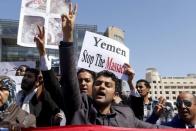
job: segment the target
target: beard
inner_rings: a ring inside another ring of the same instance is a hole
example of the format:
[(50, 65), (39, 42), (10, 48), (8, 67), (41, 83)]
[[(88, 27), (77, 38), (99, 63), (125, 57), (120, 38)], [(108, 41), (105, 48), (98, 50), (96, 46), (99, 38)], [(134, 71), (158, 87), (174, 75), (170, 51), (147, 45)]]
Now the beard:
[(28, 92), (28, 91), (32, 90), (35, 85), (35, 81), (24, 79), (23, 78), (21, 85), (21, 87), (23, 90)]

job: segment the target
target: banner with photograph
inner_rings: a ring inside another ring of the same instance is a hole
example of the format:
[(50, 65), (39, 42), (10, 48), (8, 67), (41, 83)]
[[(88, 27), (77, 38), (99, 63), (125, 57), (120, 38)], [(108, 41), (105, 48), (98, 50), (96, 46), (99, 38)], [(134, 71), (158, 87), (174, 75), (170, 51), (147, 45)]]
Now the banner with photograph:
[(114, 73), (118, 76), (119, 79), (122, 79), (127, 80), (127, 76), (123, 74), (124, 70), (124, 63), (129, 63), (129, 49), (123, 44), (117, 41), (107, 37), (94, 33), (87, 31), (86, 32), (84, 39), (83, 44), (80, 55), (78, 63), (78, 66), (79, 68), (83, 68), (94, 71), (95, 72), (99, 72), (103, 70), (108, 70)]
[(0, 62), (0, 75), (7, 75), (7, 76), (11, 75), (15, 76), (16, 70), (20, 65), (26, 65), (32, 68), (35, 68), (36, 64), (35, 61), (19, 61), (15, 62)]
[(45, 42), (46, 48), (57, 49), (59, 43), (63, 38), (62, 30), (61, 25), (61, 15), (64, 13), (68, 12), (68, 4), (69, 0), (22, 0), (20, 17), (18, 34), (17, 43), (19, 45), (27, 47), (36, 47), (36, 45), (34, 41), (34, 38), (38, 32), (37, 25), (46, 27), (45, 28)]

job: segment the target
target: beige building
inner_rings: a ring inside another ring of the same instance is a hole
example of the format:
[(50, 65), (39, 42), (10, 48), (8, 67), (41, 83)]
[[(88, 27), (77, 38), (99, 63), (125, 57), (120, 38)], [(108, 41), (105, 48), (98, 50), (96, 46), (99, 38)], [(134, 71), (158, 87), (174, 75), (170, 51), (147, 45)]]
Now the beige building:
[(187, 76), (181, 77), (164, 77), (159, 75), (158, 71), (154, 68), (148, 68), (146, 74), (146, 79), (151, 85), (151, 91), (150, 93), (153, 98), (157, 98), (161, 96), (164, 96), (168, 101), (172, 101), (174, 105), (176, 100), (176, 99), (179, 93), (183, 91), (187, 91), (191, 93), (196, 94), (196, 74), (188, 74)]
[(117, 27), (111, 26), (109, 26), (106, 30), (104, 34), (104, 36), (106, 36), (113, 39), (118, 41), (122, 43), (124, 43), (125, 33), (123, 30)]

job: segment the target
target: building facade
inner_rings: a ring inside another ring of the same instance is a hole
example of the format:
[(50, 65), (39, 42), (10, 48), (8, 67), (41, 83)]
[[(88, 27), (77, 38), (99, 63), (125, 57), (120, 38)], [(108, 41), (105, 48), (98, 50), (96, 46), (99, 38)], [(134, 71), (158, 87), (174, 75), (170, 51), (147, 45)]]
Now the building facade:
[(104, 33), (104, 36), (106, 36), (112, 39), (119, 41), (119, 42), (124, 44), (125, 42), (125, 32), (121, 29), (117, 27), (111, 26), (109, 26)]
[(166, 77), (160, 76), (158, 71), (154, 68), (148, 68), (146, 71), (146, 79), (149, 83), (150, 81), (151, 89), (150, 93), (153, 99), (154, 97), (155, 99), (161, 96), (163, 96), (167, 99), (166, 100), (173, 102), (173, 103), (175, 106), (175, 102), (179, 93), (183, 91), (187, 91), (193, 94), (196, 94), (196, 74), (188, 74), (187, 76), (179, 77)]
[[(15, 20), (8, 20), (0, 19), (0, 61), (8, 62), (9, 61), (25, 61), (29, 60), (34, 61), (39, 61), (39, 56), (38, 52), (36, 48), (26, 47), (21, 46), (17, 45), (17, 37), (19, 21)], [(87, 31), (88, 31), (104, 35), (104, 33), (102, 32), (98, 32), (97, 29), (97, 25), (75, 24), (74, 35), (74, 41), (75, 49), (77, 53), (76, 57), (78, 58), (79, 56), (86, 30)], [(58, 61), (59, 53), (57, 49), (47, 49), (47, 52), (49, 56), (49, 58), (54, 58), (54, 61), (51, 61), (55, 64), (52, 64), (52, 65), (58, 73), (59, 71), (59, 63)], [(107, 30), (109, 31), (107, 32), (109, 38), (111, 36), (113, 39), (117, 40), (119, 40), (114, 38), (118, 38), (117, 37), (113, 37), (110, 35), (109, 34), (114, 34), (117, 36), (122, 36), (122, 31), (120, 31), (121, 29), (113, 27), (111, 31), (109, 27)], [(123, 42), (124, 40), (124, 32), (123, 34)]]

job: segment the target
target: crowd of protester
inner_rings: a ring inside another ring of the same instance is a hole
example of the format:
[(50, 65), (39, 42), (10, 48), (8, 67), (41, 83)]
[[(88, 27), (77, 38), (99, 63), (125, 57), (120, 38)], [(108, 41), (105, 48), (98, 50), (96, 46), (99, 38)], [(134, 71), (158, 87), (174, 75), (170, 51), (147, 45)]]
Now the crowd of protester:
[(76, 15), (77, 13), (77, 5), (73, 7), (71, 3), (69, 6), (69, 13), (62, 15), (62, 23), (63, 39), (60, 43), (59, 48), (59, 57), (60, 61), (61, 77), (59, 81), (51, 68), (50, 62), (47, 57), (47, 53), (44, 45), (45, 35), (44, 27), (37, 26), (38, 32), (34, 39), (40, 56), (40, 65), (39, 69), (32, 68), (22, 65), (16, 72), (16, 76), (24, 76), (21, 83), (21, 91), (15, 93), (16, 89), (14, 80), (13, 80), (7, 76), (0, 76), (0, 127), (8, 128), (11, 130), (20, 130), (20, 128), (57, 126), (88, 124), (132, 128), (196, 128), (196, 96), (188, 92), (183, 92), (178, 95), (176, 102), (178, 113), (174, 114), (174, 108), (161, 96), (157, 101), (149, 97), (150, 85), (146, 80), (142, 79), (137, 81), (135, 86), (133, 83), (133, 79), (135, 74), (131, 65), (125, 63), (125, 73), (128, 77), (128, 82), (131, 92), (129, 96), (127, 97), (122, 94), (122, 88), (120, 84), (120, 80), (111, 72), (106, 70), (96, 73), (86, 69), (76, 69), (76, 63), (74, 49), (73, 35)]

